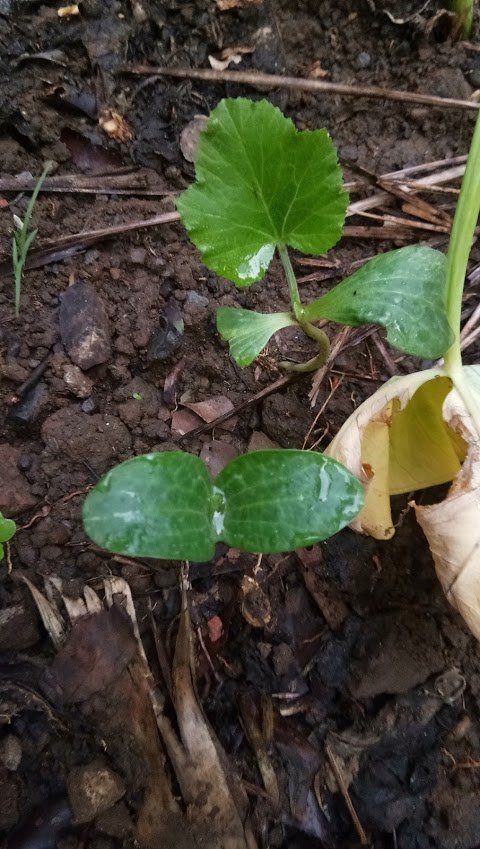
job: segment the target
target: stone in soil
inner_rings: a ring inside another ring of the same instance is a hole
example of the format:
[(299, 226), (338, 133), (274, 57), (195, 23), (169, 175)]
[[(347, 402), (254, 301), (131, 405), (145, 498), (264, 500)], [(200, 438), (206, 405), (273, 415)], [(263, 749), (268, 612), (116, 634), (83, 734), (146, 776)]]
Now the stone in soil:
[(131, 440), (130, 433), (120, 419), (113, 416), (99, 414), (85, 415), (77, 405), (72, 405), (55, 412), (46, 419), (42, 427), (42, 437), (48, 449), (55, 454), (61, 453), (66, 455), (73, 461), (90, 463), (98, 472), (104, 472), (114, 459), (120, 458), (131, 448)]
[(97, 816), (110, 808), (124, 796), (126, 789), (123, 781), (120, 776), (108, 767), (102, 760), (98, 759), (89, 764), (72, 769), (67, 778), (67, 789), (70, 803), (74, 814), (74, 818), (77, 824), (90, 822)]
[(70, 364), (64, 366), (63, 373), (63, 379), (69, 390), (78, 397), (84, 399), (91, 395), (93, 388), (93, 382), (88, 376), (84, 374), (78, 366)]
[(33, 507), (37, 500), (31, 493), (30, 486), (23, 474), (19, 471), (18, 464), (23, 451), (6, 443), (2, 443), (0, 447), (0, 464), (2, 484), (0, 488), (0, 512), (7, 516), (13, 516)]
[(383, 694), (393, 694), (404, 693), (422, 683), (428, 678), (444, 669), (443, 649), (441, 639), (435, 623), (422, 615), (390, 613), (369, 618), (368, 636), (364, 637), (362, 645), (358, 644), (355, 650), (364, 655), (361, 659), (353, 661), (350, 688), (356, 699), (367, 699)]
[(108, 361), (111, 356), (111, 340), (110, 325), (107, 313), (103, 303), (93, 285), (85, 281), (79, 281), (70, 286), (62, 297), (60, 309), (60, 329), (62, 342), (70, 358), (79, 368), (87, 370), (95, 366)]
[(15, 604), (0, 610), (0, 649), (2, 652), (11, 651), (21, 652), (34, 645), (39, 641), (40, 637), (38, 626), (38, 618), (33, 607), (22, 604)]

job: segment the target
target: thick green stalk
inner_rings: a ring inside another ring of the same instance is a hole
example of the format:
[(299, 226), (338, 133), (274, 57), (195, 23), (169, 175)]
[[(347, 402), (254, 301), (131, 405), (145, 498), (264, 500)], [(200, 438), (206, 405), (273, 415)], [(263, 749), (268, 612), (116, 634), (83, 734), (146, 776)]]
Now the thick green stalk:
[(469, 38), (471, 32), (473, 20), (473, 12), (474, 0), (451, 0), (451, 9), (456, 14), (460, 27), (460, 34), (462, 38)]
[(480, 111), (479, 111), (471, 144), (465, 172), (453, 222), (447, 257), (447, 313), (449, 322), (455, 335), (454, 342), (444, 357), (444, 369), (453, 379), (461, 369), (462, 363), (460, 345), (460, 326), (463, 292), (468, 260), (480, 211)]
[(303, 317), (303, 309), (296, 279), (287, 249), (285, 245), (279, 245), (278, 250), (286, 276), (293, 312), (295, 318), (299, 321), (301, 321)]
[(284, 269), (288, 285), (293, 314), (299, 324), (306, 335), (316, 341), (319, 347), (319, 354), (308, 362), (300, 364), (289, 364), (285, 362), (281, 363), (282, 367), (291, 371), (304, 371), (306, 372), (316, 370), (325, 364), (328, 358), (330, 350), (330, 342), (327, 335), (321, 329), (316, 327), (304, 318), (304, 308), (301, 301), (296, 278), (287, 249), (285, 245), (279, 245), (278, 250)]

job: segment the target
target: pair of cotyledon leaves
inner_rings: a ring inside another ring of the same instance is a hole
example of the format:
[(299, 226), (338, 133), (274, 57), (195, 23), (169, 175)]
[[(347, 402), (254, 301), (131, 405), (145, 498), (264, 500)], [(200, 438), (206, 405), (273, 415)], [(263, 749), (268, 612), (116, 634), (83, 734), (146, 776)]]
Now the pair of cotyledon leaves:
[[(358, 480), (336, 461), (315, 452), (275, 451), (252, 452), (229, 463), (214, 482), (200, 459), (177, 451), (136, 457), (112, 470), (87, 497), (83, 512), (86, 531), (101, 546), (126, 555), (179, 559), (207, 560), (213, 556), (215, 542), (221, 540), (236, 548), (259, 552), (276, 552), (294, 549), (329, 537), (354, 519), (363, 505), (363, 490)], [(324, 253), (340, 239), (348, 201), (334, 148), (326, 130), (297, 132), (292, 122), (267, 101), (223, 100), (212, 113), (200, 140), (196, 169), (197, 182), (180, 197), (177, 208), (207, 267), (245, 287), (264, 276), (277, 246), (289, 246), (310, 254)], [(389, 340), (401, 350), (427, 358), (439, 357), (450, 345), (452, 334), (445, 315), (445, 257), (438, 252), (418, 245), (379, 256), (303, 311), (307, 321), (325, 318), (349, 325), (376, 323), (386, 326)], [(241, 366), (253, 361), (275, 331), (296, 322), (290, 313), (260, 315), (248, 310), (221, 308), (217, 319), (220, 332), (230, 341), (232, 354)]]
[[(263, 278), (277, 246), (288, 246), (308, 254), (326, 253), (341, 237), (349, 197), (342, 187), (342, 173), (333, 144), (326, 130), (298, 132), (292, 121), (267, 101), (255, 102), (241, 98), (223, 100), (211, 114), (206, 128), (200, 138), (196, 163), (196, 181), (177, 201), (178, 210), (192, 240), (201, 252), (204, 263), (211, 269), (242, 287)], [(309, 321), (327, 319), (351, 326), (373, 323), (385, 326), (390, 344), (407, 353), (429, 359), (440, 357), (454, 340), (445, 312), (446, 262), (444, 254), (424, 246), (412, 246), (383, 254), (372, 260), (328, 293), (304, 308), (304, 318)], [(247, 365), (257, 356), (273, 333), (297, 322), (289, 312), (262, 315), (243, 309), (219, 308), (217, 315), (218, 330), (230, 343), (232, 355), (240, 365)]]

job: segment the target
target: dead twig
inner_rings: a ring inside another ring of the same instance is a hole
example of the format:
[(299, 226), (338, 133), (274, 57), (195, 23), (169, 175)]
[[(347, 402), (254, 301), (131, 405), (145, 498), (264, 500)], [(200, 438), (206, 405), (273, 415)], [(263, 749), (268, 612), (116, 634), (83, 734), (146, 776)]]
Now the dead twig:
[(121, 72), (134, 75), (165, 76), (184, 79), (192, 79), (220, 83), (238, 83), (242, 85), (265, 87), (271, 89), (278, 88), (352, 97), (367, 97), (376, 99), (397, 101), (411, 105), (423, 105), (435, 107), (461, 109), (472, 111), (478, 111), (480, 104), (472, 101), (441, 97), (413, 92), (403, 91), (380, 87), (351, 85), (340, 83), (327, 82), (323, 80), (243, 71), (216, 71), (211, 69), (154, 67), (138, 65), (122, 67)]
[(271, 384), (258, 392), (250, 398), (236, 406), (231, 410), (225, 413), (208, 423), (204, 424), (185, 434), (182, 438), (185, 439), (193, 437), (209, 431), (222, 424), (240, 412), (253, 406), (272, 394), (285, 388), (297, 380), (303, 375), (300, 373), (295, 373), (279, 378)]
[[(168, 196), (178, 194), (166, 189), (165, 185), (155, 185), (151, 172), (138, 171), (129, 166), (114, 173), (87, 175), (70, 174), (48, 177), (42, 185), (42, 193), (69, 193), (104, 194), (135, 195), (157, 197)], [(33, 191), (37, 182), (36, 178), (26, 175), (21, 174), (13, 176), (6, 176), (0, 177), (0, 192), (12, 192), (16, 193)]]
[[(40, 247), (30, 251), (25, 267), (27, 269), (40, 268), (47, 264), (61, 260), (106, 239), (139, 229), (166, 224), (179, 221), (181, 216), (176, 212), (167, 212), (145, 219), (138, 220), (95, 230), (80, 232), (55, 239), (45, 243)], [(11, 260), (6, 260), (0, 264), (0, 274), (10, 275), (12, 273), (11, 266)]]
[(326, 745), (325, 751), (339, 789), (343, 797), (359, 839), (362, 846), (368, 845), (368, 838), (365, 832), (354, 807), (347, 787), (336, 759), (331, 749)]

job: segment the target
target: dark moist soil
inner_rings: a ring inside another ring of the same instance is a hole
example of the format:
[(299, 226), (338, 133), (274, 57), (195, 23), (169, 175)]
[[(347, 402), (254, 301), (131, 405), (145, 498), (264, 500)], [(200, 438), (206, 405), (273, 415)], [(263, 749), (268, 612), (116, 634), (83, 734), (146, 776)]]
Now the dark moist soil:
[[(312, 409), (308, 396), (312, 381), (306, 377), (240, 413), (232, 425), (195, 437), (183, 437), (185, 404), (223, 395), (237, 406), (278, 378), (277, 359), (306, 357), (303, 341), (285, 332), (250, 369), (238, 370), (215, 331), (214, 313), (219, 305), (239, 305), (267, 311), (286, 308), (287, 293), (276, 262), (264, 281), (243, 292), (205, 269), (180, 224), (142, 228), (99, 242), (24, 273), (20, 318), (15, 318), (10, 264), (13, 215), (23, 216), (29, 196), (13, 186), (0, 192), (0, 238), (4, 261), (0, 294), (0, 508), (21, 526), (0, 569), (0, 827), (10, 847), (130, 845), (141, 800), (133, 775), (134, 757), (75, 704), (58, 704), (44, 682), (56, 654), (23, 577), (45, 592), (45, 577), (61, 577), (66, 595), (77, 596), (86, 585), (101, 592), (103, 577), (119, 574), (130, 583), (150, 664), (158, 678), (151, 617), (170, 657), (180, 600), (176, 564), (123, 562), (92, 546), (82, 531), (81, 508), (87, 490), (111, 465), (138, 453), (176, 449), (229, 457), (270, 440), (286, 448), (307, 446), (324, 447), (345, 417), (393, 371), (406, 373), (419, 365), (390, 349), (390, 371), (372, 336), (340, 354)], [(230, 759), (247, 783), (256, 838), (263, 847), (355, 847), (361, 841), (328, 763), (334, 756), (370, 845), (403, 849), (472, 849), (480, 844), (479, 646), (442, 595), (426, 545), (403, 499), (394, 505), (399, 528), (392, 542), (379, 543), (346, 531), (312, 551), (261, 559), (220, 549), (212, 564), (192, 564), (192, 614), (208, 648), (214, 674), (198, 642), (198, 687), (203, 706)], [(437, 3), (389, 2), (248, 2), (222, 12), (213, 0), (128, 3), (84, 0), (79, 16), (57, 17), (57, 4), (0, 2), (0, 153), (2, 177), (40, 173), (46, 159), (53, 159), (55, 176), (71, 175), (78, 190), (42, 193), (32, 216), (40, 245), (74, 233), (145, 219), (174, 209), (173, 197), (192, 180), (193, 168), (180, 151), (180, 133), (196, 114), (205, 115), (225, 95), (259, 97), (254, 88), (121, 74), (124, 63), (208, 67), (208, 57), (232, 47), (246, 48), (240, 68), (416, 91), (466, 100), (480, 83), (480, 54), (471, 46), (450, 40), (451, 21)], [(328, 127), (350, 180), (361, 166), (375, 174), (467, 153), (473, 122), (471, 113), (376, 100), (273, 91), (263, 92), (302, 128)], [(267, 803), (258, 766), (238, 711), (243, 698), (274, 707), (268, 748), (281, 792), (279, 806)], [(72, 822), (71, 807), (78, 813), (77, 770), (101, 760), (124, 786), (96, 821)], [(324, 291), (363, 258), (401, 243), (344, 238), (331, 254), (337, 266), (330, 273), (294, 262), (300, 276), (314, 277), (301, 287), (306, 299)], [(100, 326), (100, 365), (72, 368), (75, 327), (92, 317)], [(117, 142), (100, 129), (97, 116), (108, 108), (124, 116), (132, 137)], [(102, 192), (114, 170), (127, 166), (128, 192)], [(89, 299), (89, 315), (80, 314), (69, 285), (82, 283)], [(164, 339), (172, 318), (182, 314), (184, 336)], [(416, 231), (429, 243), (444, 249), (445, 235)], [(451, 209), (453, 195), (426, 197)], [(81, 193), (79, 181), (90, 176), (95, 192)], [(247, 594), (244, 576), (257, 583), (254, 596)], [(340, 373), (346, 375), (322, 411)], [(179, 829), (166, 846), (182, 845)], [(475, 305), (475, 291), (467, 290), (468, 306)], [(466, 361), (476, 361), (476, 350), (468, 349)], [(353, 218), (351, 224), (379, 223)]]

